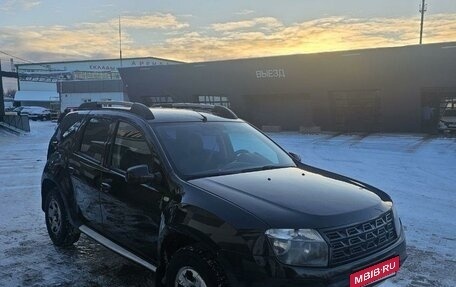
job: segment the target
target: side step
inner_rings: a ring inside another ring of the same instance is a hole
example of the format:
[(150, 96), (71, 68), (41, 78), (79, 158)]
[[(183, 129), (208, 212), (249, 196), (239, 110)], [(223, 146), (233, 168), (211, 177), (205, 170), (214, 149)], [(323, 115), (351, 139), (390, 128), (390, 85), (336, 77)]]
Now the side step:
[(110, 240), (97, 232), (84, 225), (79, 226), (79, 230), (91, 238), (104, 246), (109, 249), (137, 263), (154, 272), (156, 272), (157, 267), (144, 260)]

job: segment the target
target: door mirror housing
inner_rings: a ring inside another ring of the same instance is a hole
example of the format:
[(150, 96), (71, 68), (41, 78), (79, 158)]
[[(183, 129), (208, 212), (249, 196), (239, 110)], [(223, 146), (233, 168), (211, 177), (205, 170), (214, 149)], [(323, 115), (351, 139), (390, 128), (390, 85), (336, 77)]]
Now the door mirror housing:
[(159, 172), (151, 173), (149, 172), (149, 168), (147, 165), (144, 164), (140, 165), (133, 166), (127, 169), (125, 179), (127, 183), (132, 184), (142, 184), (156, 182), (160, 182), (161, 180), (161, 175)]
[(288, 153), (292, 158), (294, 161), (301, 162), (301, 157), (297, 154), (292, 152), (288, 152)]

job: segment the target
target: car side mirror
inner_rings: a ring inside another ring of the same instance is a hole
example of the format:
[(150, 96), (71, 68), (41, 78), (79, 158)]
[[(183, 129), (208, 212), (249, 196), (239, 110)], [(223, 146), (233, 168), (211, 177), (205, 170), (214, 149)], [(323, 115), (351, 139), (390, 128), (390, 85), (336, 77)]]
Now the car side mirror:
[(156, 182), (161, 182), (161, 175), (159, 172), (151, 173), (149, 172), (149, 168), (147, 165), (143, 164), (139, 165), (133, 166), (127, 169), (125, 179), (127, 183), (132, 184), (140, 184)]
[(288, 153), (292, 158), (294, 160), (298, 162), (301, 162), (301, 157), (299, 155), (292, 152), (288, 152)]

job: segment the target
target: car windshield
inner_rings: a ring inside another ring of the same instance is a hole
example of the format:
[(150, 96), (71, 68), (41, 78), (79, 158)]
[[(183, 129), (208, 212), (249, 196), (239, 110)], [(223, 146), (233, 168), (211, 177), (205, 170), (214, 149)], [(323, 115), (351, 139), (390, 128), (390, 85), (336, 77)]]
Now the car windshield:
[(264, 135), (246, 123), (240, 122), (187, 122), (183, 123), (165, 123), (153, 127), (161, 144), (177, 173), (186, 179), (229, 174), (295, 166), (295, 164), (288, 154), (281, 149)]

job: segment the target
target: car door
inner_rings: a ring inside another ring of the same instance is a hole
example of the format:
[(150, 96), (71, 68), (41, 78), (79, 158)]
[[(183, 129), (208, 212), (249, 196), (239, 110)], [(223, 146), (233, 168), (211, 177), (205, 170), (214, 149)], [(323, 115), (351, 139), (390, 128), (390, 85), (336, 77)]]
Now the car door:
[(75, 150), (70, 157), (69, 164), (69, 171), (71, 176), (75, 199), (83, 217), (85, 219), (85, 223), (95, 229), (102, 230), (102, 220), (100, 206), (100, 193), (101, 179), (103, 167), (102, 164), (109, 135), (114, 131), (115, 124), (112, 120), (105, 118), (91, 117), (84, 127), (80, 145), (76, 145)]
[(101, 206), (105, 232), (111, 239), (141, 255), (145, 258), (154, 261), (157, 256), (157, 243), (161, 212), (160, 207), (161, 198), (165, 187), (159, 183), (139, 184), (128, 184), (125, 179), (127, 169), (133, 166), (144, 164), (148, 165), (150, 172), (160, 170), (160, 166), (151, 145), (146, 140), (144, 134), (139, 127), (124, 121), (119, 121), (115, 135), (112, 140), (111, 155), (107, 163), (107, 168), (103, 173), (101, 187)]

